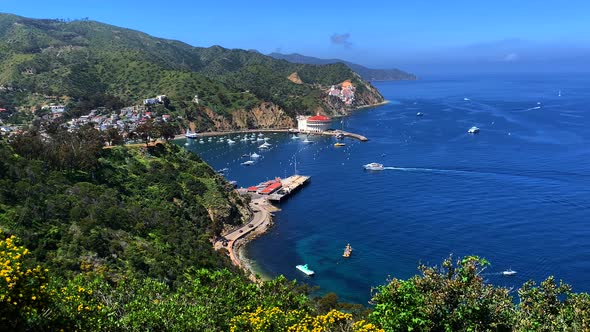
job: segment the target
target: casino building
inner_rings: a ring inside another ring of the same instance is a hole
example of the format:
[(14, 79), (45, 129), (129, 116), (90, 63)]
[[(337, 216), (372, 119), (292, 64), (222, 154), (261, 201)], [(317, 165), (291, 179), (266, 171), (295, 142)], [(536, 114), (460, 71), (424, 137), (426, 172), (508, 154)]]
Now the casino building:
[(322, 132), (327, 130), (331, 128), (330, 127), (332, 122), (330, 118), (322, 115), (318, 114), (314, 116), (303, 116), (301, 115), (297, 116), (298, 126), (298, 130), (301, 132)]

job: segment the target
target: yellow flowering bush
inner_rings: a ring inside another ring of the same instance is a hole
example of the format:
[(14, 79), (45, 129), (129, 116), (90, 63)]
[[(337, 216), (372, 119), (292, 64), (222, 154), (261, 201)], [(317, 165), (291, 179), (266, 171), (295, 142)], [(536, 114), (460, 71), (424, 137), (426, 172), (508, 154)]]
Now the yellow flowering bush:
[(39, 266), (29, 266), (24, 258), (30, 254), (28, 249), (17, 245), (17, 238), (13, 235), (0, 241), (0, 321), (1, 325), (8, 325), (15, 326), (14, 322), (19, 321), (19, 317), (22, 319), (27, 319), (31, 316), (37, 314), (47, 300), (48, 295), (46, 271)]
[(340, 331), (363, 332), (382, 332), (383, 330), (372, 324), (363, 321), (353, 322), (352, 314), (341, 312), (337, 310), (332, 310), (325, 315), (311, 316), (307, 313), (299, 310), (294, 310), (285, 312), (275, 307), (267, 309), (263, 309), (259, 307), (253, 312), (247, 312), (237, 316), (232, 319), (230, 328), (231, 332), (276, 332), (280, 331), (297, 332), (323, 332)]

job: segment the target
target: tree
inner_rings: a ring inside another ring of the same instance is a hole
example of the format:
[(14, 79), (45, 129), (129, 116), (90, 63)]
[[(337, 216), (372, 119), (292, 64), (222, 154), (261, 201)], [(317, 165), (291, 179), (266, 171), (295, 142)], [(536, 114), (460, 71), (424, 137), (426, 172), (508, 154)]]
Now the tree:
[(104, 137), (104, 139), (107, 143), (107, 144), (111, 146), (114, 145), (118, 145), (123, 144), (124, 140), (123, 136), (120, 133), (118, 129), (114, 128), (109, 128), (103, 133)]
[(166, 122), (161, 121), (163, 122), (159, 122), (157, 126), (162, 138), (166, 140), (167, 141), (174, 138), (176, 134), (176, 128), (173, 124)]
[(146, 146), (148, 146), (150, 141), (158, 138), (162, 135), (159, 129), (154, 123), (155, 122), (151, 119), (137, 126), (135, 132), (139, 138), (140, 137), (146, 144)]
[(514, 307), (508, 289), (486, 284), (480, 274), (489, 263), (484, 259), (474, 256), (468, 256), (453, 264), (452, 258), (445, 259), (441, 268), (420, 266), (421, 276), (416, 276), (406, 281), (394, 279), (384, 286), (378, 287), (372, 300), (375, 304), (375, 309), (370, 315), (370, 319), (375, 323), (382, 326), (388, 331), (416, 330), (421, 331), (481, 331), (485, 330), (504, 331), (510, 331), (514, 324)]

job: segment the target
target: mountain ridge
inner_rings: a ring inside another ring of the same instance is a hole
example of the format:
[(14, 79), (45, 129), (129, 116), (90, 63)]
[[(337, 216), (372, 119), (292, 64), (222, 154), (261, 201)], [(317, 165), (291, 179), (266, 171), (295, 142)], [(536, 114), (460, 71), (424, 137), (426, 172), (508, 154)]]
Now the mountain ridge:
[(397, 68), (387, 69), (374, 69), (340, 59), (325, 59), (302, 55), (298, 53), (285, 54), (274, 52), (267, 55), (277, 59), (282, 59), (293, 63), (310, 64), (321, 65), (337, 63), (342, 63), (349, 67), (352, 70), (360, 75), (364, 80), (371, 81), (405, 80), (416, 80), (417, 78), (414, 74), (408, 73)]
[[(202, 127), (214, 122), (210, 115), (231, 119), (236, 111), (250, 111), (267, 102), (271, 103), (293, 120), (297, 114), (313, 114), (319, 112), (329, 115), (345, 114), (352, 109), (382, 102), (383, 98), (378, 91), (343, 64), (329, 64), (321, 66), (291, 63), (251, 51), (214, 46), (206, 48), (192, 46), (184, 42), (154, 37), (143, 32), (88, 20), (69, 21), (45, 19), (32, 19), (9, 14), (0, 14), (0, 86), (16, 91), (0, 97), (0, 107), (9, 106), (34, 109), (48, 102), (43, 96), (62, 96), (57, 102), (67, 100), (73, 109), (80, 108), (81, 101), (93, 100), (92, 107), (101, 107), (109, 100), (116, 98), (125, 105), (136, 104), (155, 95), (168, 95), (178, 116), (186, 116), (186, 112), (195, 112), (205, 120)], [(332, 101), (325, 91), (332, 85), (337, 85), (348, 80), (356, 86), (358, 98), (350, 105), (341, 105)], [(303, 84), (296, 84), (288, 79), (295, 72)], [(199, 95), (200, 105), (193, 105), (192, 101), (195, 95)]]

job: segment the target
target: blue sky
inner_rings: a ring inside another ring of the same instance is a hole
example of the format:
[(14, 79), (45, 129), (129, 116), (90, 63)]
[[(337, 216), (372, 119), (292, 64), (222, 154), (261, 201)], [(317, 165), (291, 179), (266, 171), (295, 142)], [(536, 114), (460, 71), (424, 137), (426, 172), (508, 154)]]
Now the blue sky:
[(457, 0), (437, 1), (408, 0), (402, 1), (332, 1), (303, 0), (293, 1), (232, 1), (218, 0), (194, 1), (172, 0), (167, 1), (57, 0), (46, 1), (0, 0), (0, 11), (35, 18), (89, 18), (94, 20), (143, 31), (155, 36), (180, 40), (195, 46), (219, 45), (230, 48), (256, 49), (264, 53), (276, 51), (328, 58), (341, 58), (369, 66), (384, 68), (395, 67), (416, 71), (447, 67), (483, 67), (503, 69), (562, 67), (572, 69), (590, 66), (590, 0), (549, 1), (518, 0), (472, 1)]

